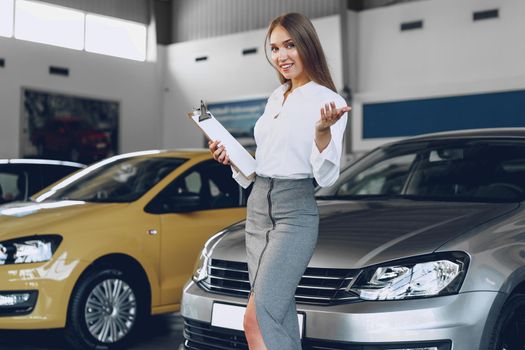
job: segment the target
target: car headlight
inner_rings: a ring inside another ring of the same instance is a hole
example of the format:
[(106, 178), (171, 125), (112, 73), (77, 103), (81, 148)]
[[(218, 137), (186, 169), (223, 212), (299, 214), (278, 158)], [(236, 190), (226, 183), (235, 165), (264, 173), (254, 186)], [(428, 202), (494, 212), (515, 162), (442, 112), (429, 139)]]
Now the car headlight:
[(62, 239), (62, 237), (58, 235), (44, 235), (40, 236), (35, 236), (20, 238), (8, 241), (0, 242), (0, 265), (11, 264), (17, 264), (43, 262), (50, 260), (56, 250)]
[(222, 230), (215, 234), (207, 240), (201, 253), (195, 264), (194, 272), (192, 277), (193, 281), (198, 283), (202, 281), (208, 277), (208, 266), (209, 258), (215, 246), (225, 234), (227, 234), (233, 228), (237, 227), (241, 223), (236, 223)]
[(209, 258), (207, 254), (207, 251), (206, 246), (202, 251), (195, 265), (194, 273), (193, 274), (193, 280), (198, 283), (199, 282), (207, 278), (208, 276), (207, 265), (208, 267), (208, 260)]
[(367, 268), (361, 271), (354, 283), (349, 286), (349, 290), (359, 295), (362, 300), (392, 300), (421, 298), (453, 294), (458, 293), (465, 276), (469, 260), (468, 255), (462, 252), (452, 252), (450, 253), (441, 253), (418, 257), (380, 265)]

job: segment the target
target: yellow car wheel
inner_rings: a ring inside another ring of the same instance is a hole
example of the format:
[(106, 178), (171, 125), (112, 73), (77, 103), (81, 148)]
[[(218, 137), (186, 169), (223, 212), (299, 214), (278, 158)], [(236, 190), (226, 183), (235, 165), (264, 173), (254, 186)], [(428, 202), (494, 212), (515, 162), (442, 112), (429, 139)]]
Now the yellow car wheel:
[(74, 348), (87, 349), (111, 349), (122, 346), (130, 341), (138, 326), (147, 314), (145, 294), (139, 283), (124, 271), (113, 268), (104, 268), (89, 273), (80, 280), (72, 295), (65, 332), (66, 339)]

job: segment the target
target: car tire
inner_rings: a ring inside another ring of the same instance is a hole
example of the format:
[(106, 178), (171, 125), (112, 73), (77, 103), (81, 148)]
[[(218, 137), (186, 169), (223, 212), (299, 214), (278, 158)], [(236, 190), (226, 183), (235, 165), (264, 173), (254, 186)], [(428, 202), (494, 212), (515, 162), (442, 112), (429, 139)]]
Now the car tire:
[[(113, 268), (106, 268), (90, 272), (79, 281), (72, 295), (68, 311), (68, 317), (65, 332), (65, 339), (74, 349), (115, 349), (122, 348), (132, 340), (145, 319), (147, 314), (145, 294), (141, 285), (128, 274), (122, 270)], [(111, 292), (120, 297), (116, 301)]]
[(522, 333), (525, 328), (525, 294), (514, 294), (505, 302), (493, 328), (488, 348), (490, 350), (520, 350), (525, 348), (525, 337), (523, 337)]

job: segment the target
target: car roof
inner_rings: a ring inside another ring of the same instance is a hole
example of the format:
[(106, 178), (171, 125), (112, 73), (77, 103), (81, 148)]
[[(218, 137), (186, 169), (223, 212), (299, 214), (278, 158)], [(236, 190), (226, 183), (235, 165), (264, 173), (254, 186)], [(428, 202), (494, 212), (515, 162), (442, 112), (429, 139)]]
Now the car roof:
[(53, 160), (45, 159), (31, 159), (0, 159), (0, 164), (29, 164), (52, 165), (56, 165), (74, 167), (79, 168), (83, 168), (87, 165), (80, 163), (68, 161)]
[[(201, 158), (201, 159), (212, 158), (210, 151), (206, 148), (183, 148), (179, 149), (149, 150), (142, 151), (128, 152), (120, 154), (117, 156), (130, 157), (136, 156), (149, 157), (168, 157), (188, 159)], [(82, 168), (86, 167), (86, 165), (79, 163), (67, 161), (40, 159), (0, 159), (0, 164), (36, 164), (59, 165)]]
[(174, 149), (152, 150), (148, 150), (133, 152), (129, 152), (120, 154), (117, 156), (132, 157), (136, 156), (149, 157), (169, 157), (189, 159), (196, 158), (211, 158), (211, 154), (209, 150), (205, 148), (182, 148), (178, 149)]
[(477, 138), (475, 139), (484, 138), (504, 138), (525, 139), (525, 128), (517, 127), (515, 128), (495, 128), (475, 129), (471, 129), (448, 131), (424, 134), (389, 143), (384, 145), (385, 146), (414, 142), (424, 141), (445, 140), (464, 139)]

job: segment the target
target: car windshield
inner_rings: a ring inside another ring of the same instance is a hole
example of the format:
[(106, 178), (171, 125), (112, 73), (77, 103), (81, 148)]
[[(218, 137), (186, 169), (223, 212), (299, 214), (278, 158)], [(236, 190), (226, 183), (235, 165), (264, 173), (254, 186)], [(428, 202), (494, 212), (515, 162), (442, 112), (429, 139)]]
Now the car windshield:
[(52, 187), (49, 191), (38, 196), (35, 201), (50, 200), (76, 200), (94, 202), (131, 202), (136, 200), (171, 172), (187, 160), (186, 159), (176, 158), (166, 158), (154, 157), (150, 158), (140, 157), (133, 157), (121, 158), (117, 156), (114, 160), (103, 161), (87, 168)]
[(517, 140), (486, 140), (440, 141), (414, 142), (389, 146), (377, 149), (343, 171), (336, 184), (330, 187), (317, 189), (317, 198), (334, 199), (387, 198), (397, 197), (418, 200), (469, 201), (484, 202), (510, 202), (525, 200), (525, 142)]

